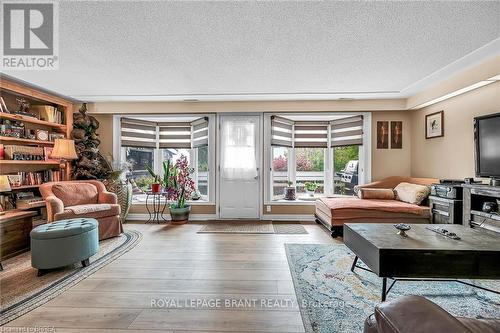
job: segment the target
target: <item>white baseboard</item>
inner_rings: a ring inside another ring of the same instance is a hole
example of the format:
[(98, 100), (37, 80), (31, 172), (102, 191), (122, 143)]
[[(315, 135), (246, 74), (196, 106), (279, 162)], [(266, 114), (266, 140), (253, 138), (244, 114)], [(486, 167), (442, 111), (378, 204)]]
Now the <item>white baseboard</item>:
[[(262, 216), (261, 220), (290, 221), (315, 221), (314, 215), (310, 215), (282, 214), (266, 214)], [(190, 220), (198, 221), (217, 220), (217, 215), (215, 214), (190, 214)], [(128, 214), (126, 220), (131, 221), (147, 221), (149, 218), (149, 214)], [(166, 220), (170, 220), (170, 214), (164, 214), (163, 216)]]
[[(189, 219), (194, 221), (198, 221), (215, 220), (216, 218), (216, 214), (191, 214)], [(131, 221), (147, 221), (149, 218), (149, 214), (145, 214), (144, 213), (140, 214), (128, 214), (126, 220)], [(170, 220), (170, 215), (168, 214), (163, 214), (163, 216), (166, 220)]]
[(286, 221), (315, 221), (315, 218), (313, 214), (297, 215), (299, 214), (264, 214), (261, 219), (264, 220)]

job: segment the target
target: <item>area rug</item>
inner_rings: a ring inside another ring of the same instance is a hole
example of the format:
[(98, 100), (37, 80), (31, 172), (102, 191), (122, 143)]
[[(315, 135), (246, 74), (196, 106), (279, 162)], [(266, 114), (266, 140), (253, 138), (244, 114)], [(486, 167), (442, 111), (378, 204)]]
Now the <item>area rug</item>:
[(142, 235), (138, 231), (127, 230), (121, 236), (105, 240), (100, 242), (99, 252), (90, 259), (90, 265), (83, 269), (80, 263), (52, 271), (40, 277), (37, 276), (37, 270), (31, 267), (31, 253), (27, 252), (2, 262), (4, 270), (0, 272), (0, 292), (1, 296), (0, 326), (9, 322), (49, 301), (113, 261), (131, 249), (140, 242)]
[[(350, 270), (354, 256), (345, 245), (333, 245), (285, 244), (286, 252), (303, 321), (307, 333), (333, 333), (338, 332), (347, 333), (362, 332), (364, 320), (373, 312), (375, 305), (380, 304), (381, 279), (372, 273), (358, 269), (353, 274)], [(478, 318), (500, 318), (500, 297), (493, 293), (474, 288), (454, 282), (422, 282), (397, 282), (387, 296), (387, 300), (395, 299), (403, 295), (419, 295), (427, 298), (436, 303), (454, 315)], [(500, 281), (477, 281), (473, 282), (495, 290), (500, 290)]]
[(239, 234), (307, 234), (306, 229), (298, 223), (286, 223), (280, 222), (276, 223), (264, 222), (256, 220), (254, 221), (219, 221), (209, 222), (202, 227), (197, 233), (216, 233)]

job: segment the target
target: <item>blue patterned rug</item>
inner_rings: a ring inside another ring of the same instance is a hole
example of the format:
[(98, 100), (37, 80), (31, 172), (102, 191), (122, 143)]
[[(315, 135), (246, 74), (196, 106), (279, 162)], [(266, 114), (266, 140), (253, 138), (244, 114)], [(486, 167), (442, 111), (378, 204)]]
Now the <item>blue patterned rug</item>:
[[(346, 246), (342, 245), (285, 244), (289, 264), (300, 309), (306, 332), (311, 333), (333, 333), (338, 332), (347, 333), (362, 332), (364, 320), (373, 312), (375, 305), (380, 304), (381, 279), (374, 274), (357, 268), (354, 274), (350, 270), (354, 256)], [(403, 295), (411, 294), (423, 296), (433, 301), (454, 315), (481, 318), (500, 318), (500, 296), (496, 294), (454, 282), (397, 282), (387, 296), (387, 301)], [(500, 290), (500, 281), (473, 281), (476, 283), (495, 290)], [(364, 264), (358, 261), (359, 266)]]

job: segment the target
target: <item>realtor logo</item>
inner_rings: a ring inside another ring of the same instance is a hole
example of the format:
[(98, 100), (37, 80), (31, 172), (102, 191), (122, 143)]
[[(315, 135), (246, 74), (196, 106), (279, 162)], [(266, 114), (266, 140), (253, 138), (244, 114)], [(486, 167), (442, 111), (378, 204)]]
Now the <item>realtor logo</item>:
[(2, 36), (3, 50), (3, 55), (1, 64), (1, 68), (5, 70), (50, 70), (57, 69), (58, 65), (57, 46), (57, 25), (58, 21), (57, 10), (57, 6), (55, 2), (18, 2), (14, 3), (2, 3), (3, 32)]

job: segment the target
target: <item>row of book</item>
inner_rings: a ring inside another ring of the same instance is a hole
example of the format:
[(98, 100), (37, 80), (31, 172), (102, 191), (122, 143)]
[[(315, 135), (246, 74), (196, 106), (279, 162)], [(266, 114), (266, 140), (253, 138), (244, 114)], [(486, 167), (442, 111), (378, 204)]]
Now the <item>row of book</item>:
[(8, 175), (9, 180), (11, 187), (25, 186), (40, 185), (47, 182), (58, 181), (63, 180), (63, 171), (57, 170), (45, 170), (47, 171), (29, 172), (20, 172), (16, 175)]
[(39, 119), (53, 123), (62, 124), (63, 122), (63, 113), (56, 108), (58, 107), (54, 107), (49, 105), (34, 105), (30, 107), (30, 111), (38, 111), (39, 117)]

